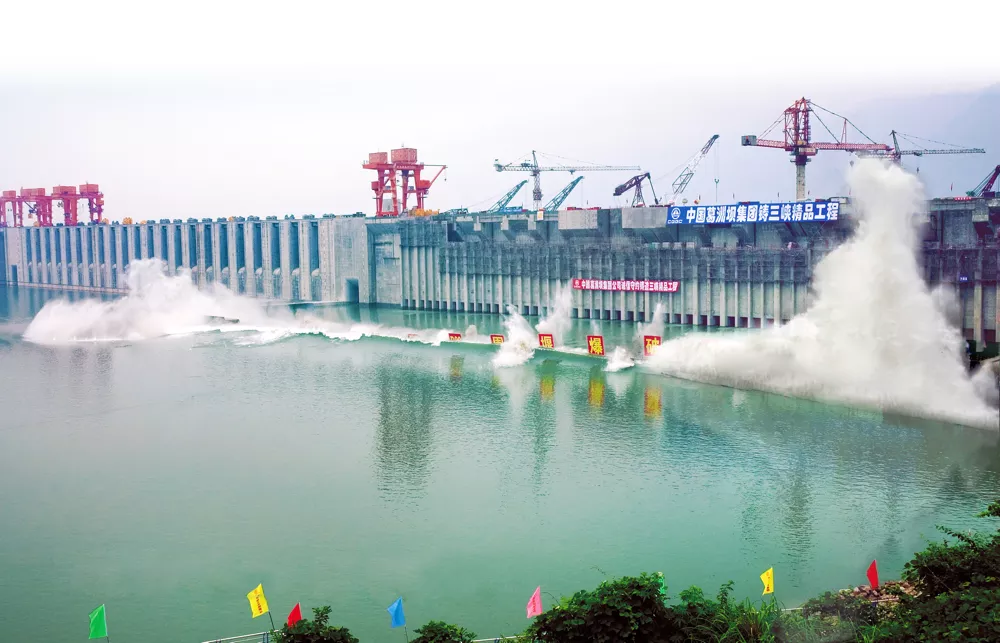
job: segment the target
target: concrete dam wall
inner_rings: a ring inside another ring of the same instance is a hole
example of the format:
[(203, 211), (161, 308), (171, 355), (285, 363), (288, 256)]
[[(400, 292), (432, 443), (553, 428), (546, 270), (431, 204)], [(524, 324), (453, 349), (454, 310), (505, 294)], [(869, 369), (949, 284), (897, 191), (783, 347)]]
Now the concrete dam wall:
[[(81, 289), (97, 292), (126, 292), (125, 271), (133, 260), (157, 257), (166, 262), (168, 273), (187, 268), (198, 285), (217, 284), (241, 295), (288, 302), (357, 303), (400, 306), (406, 309), (500, 314), (509, 306), (525, 315), (545, 315), (562, 289), (572, 290), (571, 316), (584, 319), (649, 321), (658, 302), (665, 306), (669, 323), (729, 327), (759, 327), (786, 321), (807, 307), (813, 268), (830, 251), (850, 235), (854, 225), (850, 203), (844, 201), (837, 220), (669, 225), (667, 208), (633, 208), (497, 215), (481, 214), (394, 219), (348, 217), (165, 221), (134, 224), (4, 228), (0, 253), (3, 282), (28, 287)], [(923, 243), (922, 266), (928, 284), (947, 284), (957, 292), (964, 335), (980, 344), (995, 342), (1000, 281), (1000, 203), (995, 199), (944, 199), (932, 201)]]

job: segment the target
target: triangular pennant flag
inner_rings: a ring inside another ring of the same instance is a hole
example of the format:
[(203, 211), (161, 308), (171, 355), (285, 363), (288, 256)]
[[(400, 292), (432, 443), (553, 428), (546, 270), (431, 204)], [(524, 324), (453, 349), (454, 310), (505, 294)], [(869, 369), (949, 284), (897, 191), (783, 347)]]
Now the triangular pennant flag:
[(298, 622), (303, 620), (301, 613), (300, 605), (298, 602), (293, 608), (290, 613), (287, 619), (287, 623), (288, 627), (292, 627)]
[(405, 626), (405, 616), (403, 610), (402, 598), (400, 597), (391, 605), (387, 609), (391, 617), (391, 628), (397, 628), (395, 627)]
[(540, 591), (540, 586), (538, 586), (532, 595), (526, 607), (527, 617), (529, 619), (542, 614), (543, 612)]
[(774, 585), (774, 581), (773, 566), (759, 576), (764, 584), (764, 590), (762, 595), (765, 595), (773, 593)]
[(89, 614), (90, 630), (89, 639), (104, 638), (108, 637), (105, 605), (103, 604)]
[(879, 581), (876, 560), (873, 560), (869, 567), (867, 571), (867, 577), (872, 588), (879, 588)]

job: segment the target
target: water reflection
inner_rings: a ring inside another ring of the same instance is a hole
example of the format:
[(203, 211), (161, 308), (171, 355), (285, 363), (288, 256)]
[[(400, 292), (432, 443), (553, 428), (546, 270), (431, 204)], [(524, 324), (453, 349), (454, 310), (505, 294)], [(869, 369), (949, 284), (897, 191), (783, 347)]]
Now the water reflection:
[(375, 368), (378, 416), (374, 439), (374, 462), (378, 480), (378, 488), (385, 497), (405, 496), (421, 493), (428, 479), (432, 449), (432, 424), (436, 397), (427, 379), (405, 367), (401, 369), (385, 363)]

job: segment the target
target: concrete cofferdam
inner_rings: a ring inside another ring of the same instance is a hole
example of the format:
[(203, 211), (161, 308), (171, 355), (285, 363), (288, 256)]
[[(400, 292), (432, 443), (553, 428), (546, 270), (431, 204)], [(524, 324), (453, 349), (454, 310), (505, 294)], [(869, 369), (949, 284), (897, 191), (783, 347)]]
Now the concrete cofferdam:
[[(477, 215), (399, 219), (374, 219), (355, 216), (291, 219), (176, 220), (144, 223), (2, 229), (2, 281), (25, 286), (123, 292), (125, 271), (132, 260), (156, 257), (164, 260), (170, 273), (187, 268), (198, 285), (219, 284), (241, 295), (285, 301), (395, 305), (414, 310), (501, 313), (510, 305), (524, 315), (545, 315), (562, 289), (571, 289), (571, 316), (584, 319), (649, 321), (658, 302), (664, 305), (670, 323), (715, 326), (758, 327), (789, 319), (806, 308), (813, 267), (853, 230), (851, 204), (844, 201), (839, 220), (668, 226), (666, 207), (565, 211), (543, 214)], [(1000, 200), (942, 199), (931, 201), (923, 245), (922, 264), (927, 282), (952, 285), (958, 294), (964, 334), (978, 342), (995, 342), (1000, 258)], [(676, 283), (672, 292), (651, 291), (643, 282)]]

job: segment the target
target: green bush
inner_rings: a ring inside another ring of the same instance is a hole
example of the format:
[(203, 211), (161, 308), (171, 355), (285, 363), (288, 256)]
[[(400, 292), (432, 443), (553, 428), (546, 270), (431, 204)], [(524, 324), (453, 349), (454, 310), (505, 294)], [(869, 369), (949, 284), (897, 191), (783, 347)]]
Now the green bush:
[(603, 582), (594, 591), (579, 591), (536, 618), (525, 634), (528, 639), (544, 643), (563, 643), (569, 641), (585, 641), (593, 643), (656, 643), (685, 640), (681, 638), (672, 638), (680, 633), (680, 624), (674, 611), (665, 605), (660, 575), (643, 574), (637, 577), (625, 577)]
[(418, 636), (410, 643), (471, 643), (476, 637), (475, 633), (455, 625), (445, 623), (441, 621), (432, 621), (414, 631)]
[(313, 620), (303, 619), (290, 628), (286, 624), (278, 631), (271, 631), (271, 639), (277, 643), (359, 643), (358, 639), (351, 635), (348, 629), (341, 627), (334, 627), (327, 625), (331, 611), (331, 607), (326, 606), (318, 608), (313, 608)]
[[(990, 535), (960, 533), (946, 528), (938, 528), (957, 542), (932, 543), (905, 565), (903, 577), (913, 583), (920, 593), (916, 596), (902, 596), (894, 617), (887, 623), (881, 640), (906, 642), (955, 641), (1000, 641), (1000, 532)], [(1000, 518), (1000, 501), (991, 504), (980, 516)]]

